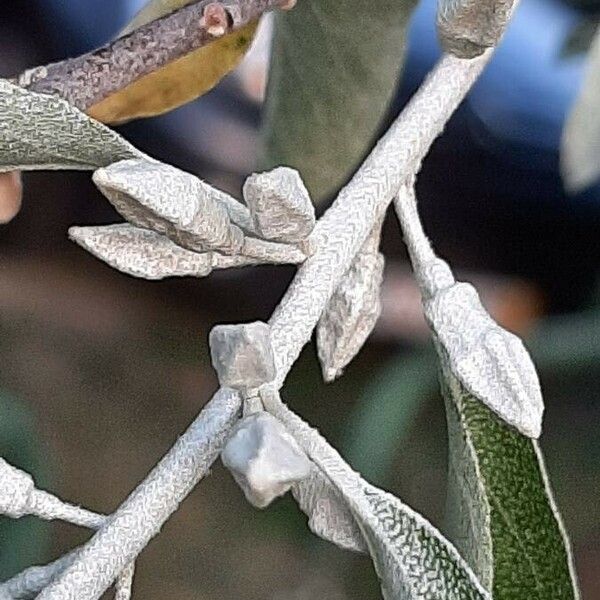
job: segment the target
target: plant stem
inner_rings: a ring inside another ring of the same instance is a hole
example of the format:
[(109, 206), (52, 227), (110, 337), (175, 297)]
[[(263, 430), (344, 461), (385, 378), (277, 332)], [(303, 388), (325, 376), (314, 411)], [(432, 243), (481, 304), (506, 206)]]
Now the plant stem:
[(34, 92), (55, 95), (66, 100), (84, 112), (92, 106), (143, 77), (215, 40), (214, 25), (209, 18), (204, 18), (206, 10), (210, 11), (220, 7), (228, 16), (223, 29), (217, 37), (231, 33), (257, 19), (265, 12), (284, 4), (286, 0), (227, 0), (223, 2), (202, 0), (186, 6), (160, 19), (153, 21), (98, 49), (75, 58), (69, 59), (27, 71), (17, 78), (18, 84)]
[[(375, 224), (403, 183), (412, 181), (431, 145), (490, 58), (490, 51), (472, 60), (464, 60), (451, 56), (444, 57), (411, 101), (316, 226), (310, 240), (315, 251), (302, 265), (270, 321), (272, 342), (276, 357), (277, 371), (276, 388), (280, 387), (303, 347), (309, 340), (313, 330), (334, 291)], [(217, 456), (239, 412), (242, 399), (231, 390), (221, 389), (169, 452), (80, 552), (74, 561), (38, 596), (38, 600), (97, 600), (128, 563), (132, 562), (206, 472)]]
[(159, 531), (163, 524), (209, 469), (218, 456), (228, 436), (230, 430), (237, 420), (241, 409), (241, 397), (231, 389), (222, 389), (217, 392), (188, 429), (146, 478), (119, 508), (109, 518), (106, 524), (79, 551), (74, 561), (40, 593), (38, 600), (81, 600), (98, 599)]
[(386, 209), (401, 185), (412, 180), (420, 168), (423, 158), (490, 58), (492, 52), (488, 51), (475, 59), (467, 60), (445, 55), (345, 188), (341, 191), (333, 205), (318, 222), (311, 237), (314, 253), (303, 264), (270, 320), (278, 376), (276, 385), (281, 386), (304, 345), (308, 342), (325, 306), (365, 240), (380, 213)]

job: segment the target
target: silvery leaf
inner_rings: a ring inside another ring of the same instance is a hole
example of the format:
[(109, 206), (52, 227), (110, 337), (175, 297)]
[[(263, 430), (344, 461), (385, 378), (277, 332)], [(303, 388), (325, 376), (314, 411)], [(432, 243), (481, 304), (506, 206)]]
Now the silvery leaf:
[(499, 326), (485, 310), (475, 289), (469, 284), (456, 282), (448, 264), (436, 256), (422, 228), (417, 209), (414, 187), (412, 183), (401, 188), (395, 204), (422, 297), (425, 316), (431, 328), (442, 364), (448, 367), (467, 390), (526, 436), (537, 438), (541, 433), (544, 406), (536, 370), (527, 351), (519, 338)]
[(164, 236), (150, 230), (136, 227), (128, 224), (116, 224), (107, 226), (73, 227), (69, 228), (69, 235), (76, 242), (91, 253), (119, 271), (138, 277), (155, 280), (176, 276), (188, 276), (203, 277), (211, 272), (211, 254), (200, 254), (181, 248)]
[(308, 523), (309, 527), (314, 534), (344, 549), (365, 553), (369, 552), (363, 537), (352, 513), (339, 493), (323, 472), (315, 466), (312, 469), (309, 477), (295, 484), (292, 488), (292, 493), (301, 510), (309, 517)]
[(285, 494), (293, 484), (306, 478), (311, 470), (311, 463), (294, 439), (280, 422), (268, 413), (261, 411), (245, 417), (237, 424), (221, 454), (222, 462), (231, 472), (235, 480), (239, 484), (250, 503), (259, 508), (265, 508), (276, 498)]
[(352, 470), (335, 449), (316, 431), (283, 404), (274, 390), (264, 389), (261, 396), (266, 409), (283, 423), (309, 457), (329, 480), (353, 516), (367, 546), (381, 582), (384, 597), (389, 600), (491, 600), (491, 597), (453, 545), (442, 536), (440, 532), (421, 516), (392, 495), (373, 486)]
[(500, 39), (516, 5), (516, 0), (438, 0), (437, 28), (440, 40), (444, 49), (462, 58), (472, 58), (481, 54), (488, 48), (496, 46)]
[(575, 600), (580, 599), (570, 546), (555, 502), (538, 442), (523, 436), (500, 420), (462, 385), (447, 367), (442, 370), (442, 389), (446, 402), (449, 442), (450, 531), (459, 548), (484, 585), (492, 591), (494, 600), (512, 600), (516, 598)]
[(596, 33), (594, 41), (587, 57), (588, 65), (582, 88), (568, 118), (563, 132), (561, 152), (561, 170), (565, 184), (569, 191), (577, 192), (582, 190), (594, 183), (600, 178), (600, 119), (598, 115), (598, 108), (600, 104), (600, 30)]
[(424, 600), (428, 599), (445, 600), (491, 600), (491, 597), (453, 545), (444, 538), (440, 532), (421, 516), (392, 495), (365, 482), (361, 498), (352, 497), (353, 511), (360, 526), (374, 562), (375, 569), (381, 581), (383, 595), (386, 600)]
[(250, 323), (221, 325), (215, 326), (211, 331), (209, 337), (212, 364), (216, 371), (222, 387), (229, 387), (243, 391), (257, 388), (274, 380), (276, 376), (275, 358), (271, 341), (269, 325), (259, 321)]
[(199, 251), (213, 249), (234, 253), (242, 247), (244, 236), (242, 230), (232, 224), (227, 209), (215, 196), (213, 188), (196, 177), (169, 165), (149, 160), (128, 160), (113, 164), (94, 173), (94, 182), (122, 215), (136, 225), (148, 227), (165, 234), (179, 244), (191, 250)]
[(256, 232), (265, 239), (291, 243), (301, 242), (309, 236), (315, 225), (315, 212), (309, 195), (299, 174), (296, 170), (286, 167), (279, 167), (267, 172), (253, 174), (246, 179), (243, 190), (244, 197), (252, 215)]
[(52, 169), (94, 169), (128, 158), (140, 158), (145, 156), (115, 132), (89, 117), (63, 100), (52, 96), (33, 93), (0, 79), (0, 171)]
[(426, 318), (441, 349), (442, 360), (447, 361), (449, 367), (465, 388), (510, 424), (529, 437), (537, 438), (541, 433), (544, 406), (537, 374), (529, 354), (518, 337), (499, 326), (489, 315), (483, 306), (475, 289), (468, 283), (456, 283), (449, 287), (441, 289), (431, 297), (424, 297), (423, 304)]
[(330, 300), (317, 326), (317, 338), (318, 352), (325, 381), (331, 381), (340, 376), (345, 368), (358, 353), (371, 333), (381, 312), (380, 291), (383, 275), (384, 259), (382, 254), (375, 252), (359, 252), (354, 261)]

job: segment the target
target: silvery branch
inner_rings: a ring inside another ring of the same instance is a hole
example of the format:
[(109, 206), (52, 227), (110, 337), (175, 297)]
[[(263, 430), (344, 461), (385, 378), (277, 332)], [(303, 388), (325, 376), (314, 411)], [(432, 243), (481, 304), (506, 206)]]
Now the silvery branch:
[[(287, 167), (248, 176), (239, 201), (193, 175), (144, 155), (117, 134), (55, 96), (32, 92), (6, 81), (0, 81), (0, 171), (44, 169), (82, 169), (92, 171), (93, 182), (126, 221), (108, 226), (72, 227), (71, 239), (112, 267), (133, 276), (154, 279), (175, 276), (205, 277), (214, 269), (265, 264), (298, 264), (298, 273), (268, 323), (259, 322), (215, 327), (210, 336), (211, 355), (221, 388), (167, 454), (112, 515), (94, 522), (98, 530), (86, 544), (50, 565), (26, 571), (0, 586), (0, 598), (34, 597), (44, 600), (97, 600), (116, 579), (119, 599), (127, 598), (135, 559), (219, 456), (252, 504), (262, 509), (290, 489), (313, 532), (342, 548), (371, 554), (386, 599), (490, 600), (491, 595), (453, 545), (427, 520), (392, 495), (370, 484), (317, 432), (283, 403), (279, 392), (292, 365), (315, 331), (325, 380), (338, 378), (370, 335), (380, 312), (379, 293), (383, 275), (383, 258), (379, 250), (382, 219), (394, 197), (431, 327), (441, 359), (465, 387), (510, 425), (532, 437), (540, 435), (543, 406), (535, 371), (520, 341), (494, 323), (482, 307), (473, 286), (456, 282), (449, 266), (435, 256), (421, 230), (412, 191), (414, 179), (427, 152), (488, 61), (513, 9), (513, 2), (440, 1), (439, 33), (449, 51), (319, 221), (299, 173)], [(32, 511), (32, 480), (1, 462), (0, 481), (8, 492), (0, 496), (0, 510), (13, 518)], [(81, 520), (97, 518), (82, 509), (68, 509), (70, 517)]]

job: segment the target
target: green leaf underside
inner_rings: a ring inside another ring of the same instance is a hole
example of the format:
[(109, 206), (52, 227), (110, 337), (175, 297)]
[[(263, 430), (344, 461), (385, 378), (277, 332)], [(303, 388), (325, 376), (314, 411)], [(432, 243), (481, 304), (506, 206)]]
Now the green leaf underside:
[(300, 171), (313, 198), (317, 203), (337, 191), (357, 167), (375, 139), (394, 93), (404, 56), (406, 26), (415, 0), (382, 0), (376, 3), (353, 0), (334, 2), (330, 0), (303, 0), (290, 12), (275, 15), (275, 29), (264, 123), (264, 158), (261, 166), (266, 169), (282, 164), (292, 166)]
[(357, 521), (367, 543), (377, 572), (381, 580), (385, 600), (488, 600), (488, 596), (476, 580), (474, 575), (455, 550), (428, 522), (391, 495), (373, 486), (367, 486), (364, 491), (365, 498), (376, 524), (373, 528), (368, 519), (358, 517)]
[(344, 513), (350, 511), (358, 529), (345, 527), (346, 534), (352, 535), (356, 532), (363, 539), (343, 547), (359, 549), (366, 543), (380, 581), (384, 598), (388, 600), (492, 600), (490, 596), (456, 548), (428, 521), (393, 495), (370, 484), (352, 470), (335, 449), (316, 431), (283, 404), (273, 404), (268, 410), (281, 421), (292, 435), (296, 438), (336, 493), (323, 495), (323, 486), (317, 486), (318, 497), (304, 503), (303, 511), (308, 505), (311, 521), (315, 519), (314, 509), (326, 501), (326, 511), (321, 516), (318, 534), (333, 542), (334, 536), (329, 534), (345, 521)]
[(537, 442), (522, 435), (504, 423), (490, 410), (464, 389), (452, 375), (446, 374), (442, 387), (446, 401), (450, 446), (450, 476), (453, 539), (461, 552), (470, 563), (485, 586), (492, 589), (494, 600), (575, 600), (578, 596), (568, 542), (548, 484), (544, 466)]

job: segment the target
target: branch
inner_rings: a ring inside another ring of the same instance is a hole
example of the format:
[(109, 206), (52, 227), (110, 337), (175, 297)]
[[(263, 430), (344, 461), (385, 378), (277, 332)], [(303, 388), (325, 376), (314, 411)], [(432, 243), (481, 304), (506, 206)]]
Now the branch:
[[(427, 152), (490, 58), (492, 51), (488, 51), (471, 61), (445, 56), (373, 151), (316, 226), (311, 238), (312, 255), (300, 268), (290, 287), (270, 320), (272, 345), (275, 351), (277, 370), (276, 385), (280, 387), (301, 350), (308, 341), (330, 297), (374, 226), (404, 182), (412, 180)], [(146, 479), (112, 515), (109, 522), (86, 544), (71, 565), (38, 596), (38, 600), (97, 600), (128, 563), (132, 562), (196, 484), (206, 473), (218, 454), (239, 412), (242, 398), (230, 389), (222, 388), (215, 396), (190, 427)]]
[(83, 600), (98, 599), (117, 577), (159, 531), (163, 524), (209, 469), (218, 456), (232, 427), (238, 419), (241, 405), (241, 397), (233, 390), (223, 389), (218, 391), (173, 447), (122, 505), (110, 517), (108, 522), (82, 548), (73, 562), (38, 596), (38, 600)]
[(287, 292), (270, 319), (273, 346), (277, 363), (277, 385), (281, 386), (289, 370), (305, 344), (309, 341), (313, 330), (329, 299), (380, 215), (385, 211), (402, 184), (414, 177), (429, 149), (492, 55), (489, 51), (473, 60), (462, 60), (448, 54), (442, 59), (345, 188), (341, 191), (333, 205), (318, 222), (311, 236), (312, 246), (317, 250), (302, 265)]
[(139, 28), (127, 35), (84, 55), (27, 71), (20, 75), (17, 80), (18, 85), (35, 92), (54, 95), (64, 99), (84, 112), (99, 102), (145, 76), (211, 42), (216, 38), (237, 31), (258, 18), (264, 13), (277, 7), (290, 8), (290, 0), (226, 0), (219, 2), (200, 0)]

